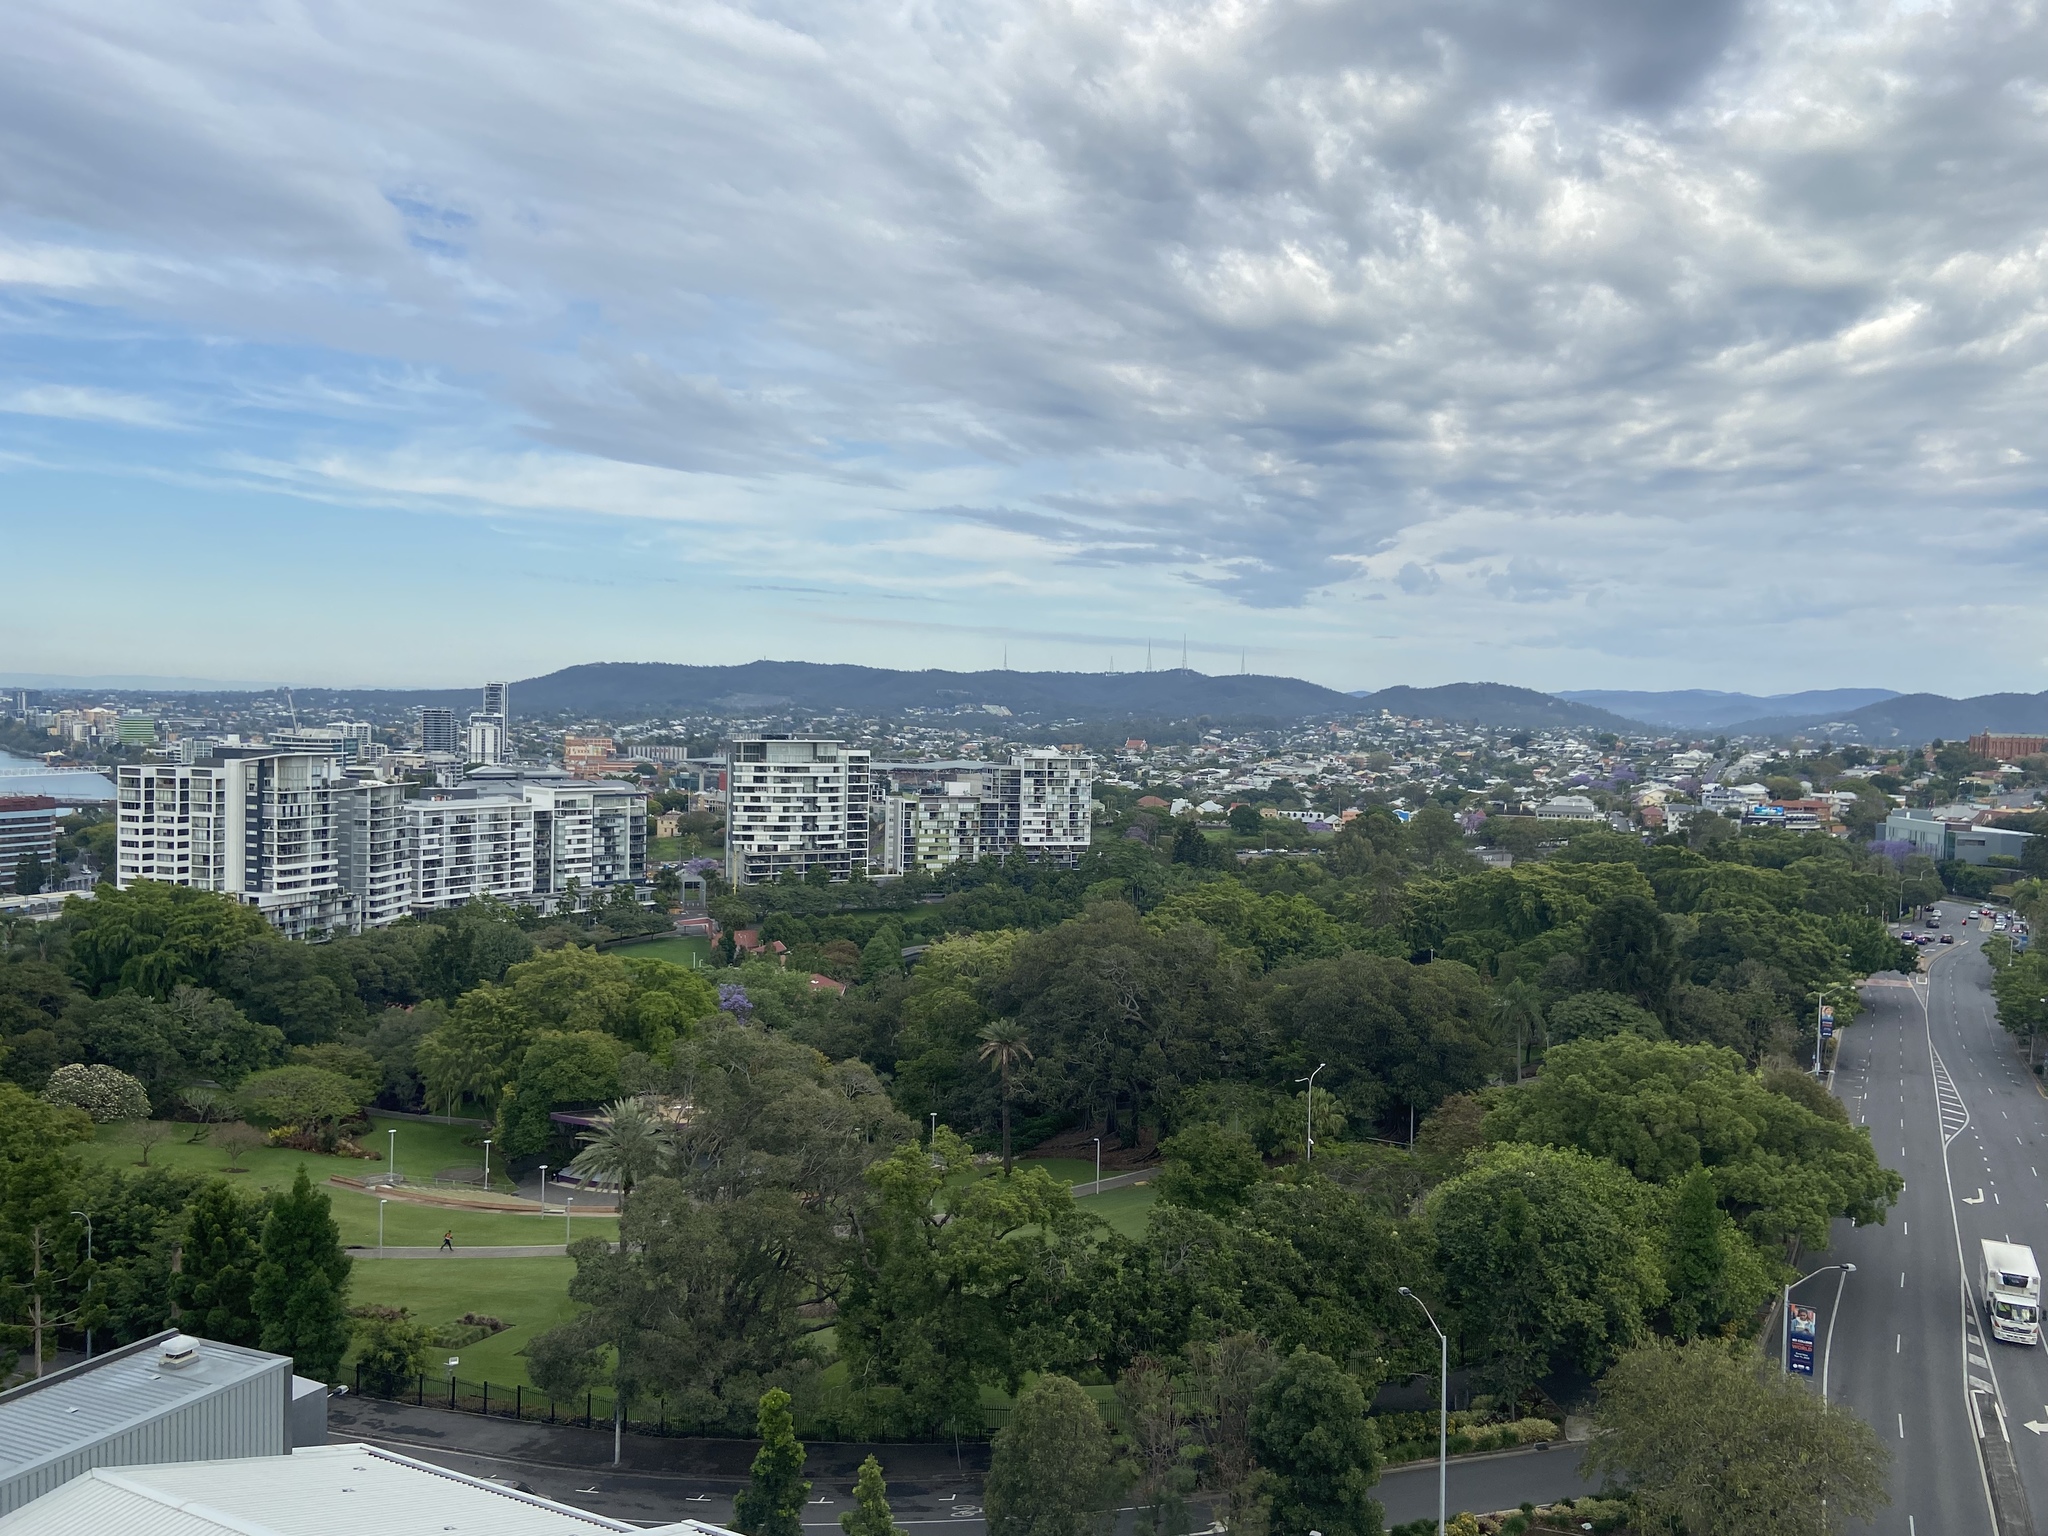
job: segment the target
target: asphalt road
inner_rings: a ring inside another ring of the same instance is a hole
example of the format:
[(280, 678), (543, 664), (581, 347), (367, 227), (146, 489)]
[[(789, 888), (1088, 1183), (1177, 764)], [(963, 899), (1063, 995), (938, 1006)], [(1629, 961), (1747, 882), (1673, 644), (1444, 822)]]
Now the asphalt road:
[[(2032, 1509), (2048, 1511), (2048, 1446), (2022, 1426), (2030, 1420), (2048, 1427), (2048, 1353), (1983, 1340), (1970, 1290), (1982, 1237), (2024, 1242), (2048, 1253), (2048, 1210), (2039, 1169), (2048, 1163), (2048, 1107), (2024, 1064), (2023, 1052), (1996, 1023), (1979, 923), (1965, 923), (1963, 904), (1944, 903), (1943, 924), (1959, 941), (1936, 952), (1924, 980), (1867, 986), (1863, 1018), (1844, 1032), (1834, 1087), (1856, 1122), (1869, 1126), (1880, 1159), (1903, 1174), (1906, 1189), (1884, 1225), (1857, 1229), (1838, 1223), (1831, 1252), (1808, 1257), (1806, 1269), (1853, 1261), (1855, 1275), (1818, 1275), (1796, 1293), (1819, 1313), (1822, 1369), (1829, 1395), (1861, 1412), (1890, 1452), (1891, 1507), (1863, 1530), (1918, 1536), (2001, 1531), (1990, 1491), (2008, 1452)], [(2001, 1498), (2006, 1531), (2033, 1529), (2009, 1493)]]

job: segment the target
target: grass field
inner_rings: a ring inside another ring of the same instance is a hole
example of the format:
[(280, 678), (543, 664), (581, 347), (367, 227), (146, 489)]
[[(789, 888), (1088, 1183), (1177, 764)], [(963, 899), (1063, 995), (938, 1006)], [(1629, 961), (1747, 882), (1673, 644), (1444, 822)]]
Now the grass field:
[(677, 936), (618, 946), (610, 952), (624, 957), (657, 959), (686, 968), (697, 968), (709, 964), (712, 954), (710, 941), (704, 938)]
[[(336, 1156), (261, 1146), (241, 1154), (241, 1172), (229, 1172), (227, 1153), (209, 1141), (194, 1145), (187, 1139), (199, 1127), (180, 1123), (169, 1138), (150, 1149), (149, 1165), (219, 1175), (256, 1188), (287, 1188), (301, 1163), (316, 1181), (338, 1174), (360, 1178), (383, 1170), (395, 1145), (397, 1169), (408, 1178), (425, 1183), (448, 1168), (482, 1169), (481, 1130), (468, 1126), (448, 1126), (372, 1115), (373, 1129), (361, 1138), (365, 1150), (378, 1153), (374, 1159)], [(82, 1154), (116, 1166), (135, 1167), (141, 1157), (127, 1125), (101, 1126), (93, 1142), (80, 1148)], [(509, 1193), (511, 1186), (499, 1167), (492, 1167), (493, 1188)], [(396, 1130), (395, 1144), (386, 1133)], [(478, 1144), (465, 1144), (473, 1136)]]
[[(448, 1323), (471, 1311), (495, 1316), (511, 1325), (503, 1332), (455, 1350), (437, 1351), (429, 1379), (443, 1375), (448, 1354), (460, 1357), (459, 1374), (464, 1381), (489, 1381), (493, 1388), (531, 1385), (518, 1352), (532, 1336), (567, 1319), (578, 1309), (566, 1295), (575, 1264), (569, 1258), (415, 1259), (362, 1262), (354, 1266), (350, 1288), (350, 1303), (407, 1307), (416, 1319), (431, 1326)], [(345, 1361), (344, 1380), (352, 1367)]]
[[(537, 1211), (496, 1213), (450, 1210), (393, 1199), (384, 1209), (384, 1237), (388, 1246), (438, 1245), (444, 1231), (451, 1231), (458, 1247), (475, 1247), (556, 1244), (564, 1242), (565, 1222), (559, 1202), (551, 1202), (549, 1214), (542, 1216)], [(375, 1248), (378, 1234), (378, 1196), (329, 1186), (334, 1215), (345, 1245)], [(609, 1216), (578, 1216), (573, 1221), (573, 1237), (617, 1238), (617, 1220)]]

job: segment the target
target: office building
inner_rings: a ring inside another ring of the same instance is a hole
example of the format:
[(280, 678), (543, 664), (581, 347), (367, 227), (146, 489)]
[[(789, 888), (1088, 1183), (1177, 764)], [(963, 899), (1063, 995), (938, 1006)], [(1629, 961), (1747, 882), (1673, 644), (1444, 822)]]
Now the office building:
[(509, 706), (509, 685), (504, 682), (487, 682), (483, 688), (482, 713), (495, 717), (503, 728), (509, 728), (510, 719)]
[(269, 749), (307, 753), (327, 753), (340, 759), (345, 766), (352, 766), (373, 756), (375, 747), (374, 727), (366, 722), (336, 722), (325, 725), (299, 726), (268, 733), (265, 744)]
[(281, 931), (296, 938), (346, 927), (338, 799), (351, 791), (337, 756), (256, 748), (220, 748), (215, 755), (190, 764), (161, 762), (121, 766), (118, 771), (117, 885), (124, 890), (139, 880), (154, 880), (231, 895), (256, 908)]
[(1886, 819), (1882, 834), (1883, 841), (1911, 844), (1915, 852), (1937, 861), (1954, 860), (1977, 866), (1988, 866), (1995, 857), (2018, 863), (2032, 834), (1983, 823), (1984, 809), (1967, 804), (1943, 807), (1894, 809)]
[(726, 877), (733, 885), (760, 884), (792, 871), (800, 875), (821, 865), (836, 879), (848, 879), (855, 868), (868, 868), (870, 837), (870, 753), (829, 738), (776, 734), (734, 739), (728, 749), (730, 780), (726, 843)]
[(1087, 849), (1091, 840), (1093, 763), (1087, 756), (1048, 749), (1032, 749), (1015, 753), (1009, 763), (959, 762), (881, 764), (874, 768), (876, 837), (872, 868), (885, 875), (934, 870), (955, 863), (1022, 851), (1027, 857), (1072, 866)]
[(457, 722), (453, 711), (445, 708), (423, 707), (420, 711), (420, 750), (426, 754), (458, 755), (463, 744), (458, 740)]
[(144, 713), (124, 712), (116, 723), (116, 736), (119, 743), (125, 746), (151, 746), (157, 741), (158, 725), (154, 717)]
[[(290, 1357), (183, 1335), (170, 1329), (0, 1393), (0, 1518), (102, 1467), (204, 1461), (224, 1457), (263, 1457), (282, 1463), (296, 1445), (319, 1445), (325, 1440), (326, 1388), (293, 1376)], [(88, 1521), (67, 1527), (76, 1531), (105, 1531), (108, 1527)]]
[(17, 872), (22, 861), (32, 857), (40, 861), (46, 872), (46, 879), (54, 878), (57, 800), (39, 795), (0, 796), (0, 891), (15, 892)]

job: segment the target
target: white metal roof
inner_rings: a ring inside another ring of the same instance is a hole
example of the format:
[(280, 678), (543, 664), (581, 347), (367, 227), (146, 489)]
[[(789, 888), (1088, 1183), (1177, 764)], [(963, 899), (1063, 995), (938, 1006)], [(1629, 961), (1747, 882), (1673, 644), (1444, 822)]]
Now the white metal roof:
[[(374, 1533), (378, 1536), (590, 1536), (597, 1532), (645, 1531), (642, 1527), (579, 1510), (362, 1444), (302, 1448), (290, 1456), (95, 1469), (0, 1519), (0, 1536), (244, 1536), (328, 1536), (337, 1531)], [(718, 1532), (693, 1522), (668, 1528), (673, 1531)]]
[(0, 1394), (0, 1481), (266, 1372), (289, 1367), (283, 1356), (202, 1339), (199, 1354), (188, 1364), (167, 1369), (159, 1364), (159, 1348), (175, 1331), (163, 1333)]

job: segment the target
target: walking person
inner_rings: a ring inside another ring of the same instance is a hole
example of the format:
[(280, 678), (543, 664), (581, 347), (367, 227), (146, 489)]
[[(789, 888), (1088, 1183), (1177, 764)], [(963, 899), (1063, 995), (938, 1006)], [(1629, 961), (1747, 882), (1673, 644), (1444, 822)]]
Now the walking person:
[(454, 1252), (454, 1247), (452, 1240), (452, 1229), (445, 1231), (440, 1246), (441, 1251)]

